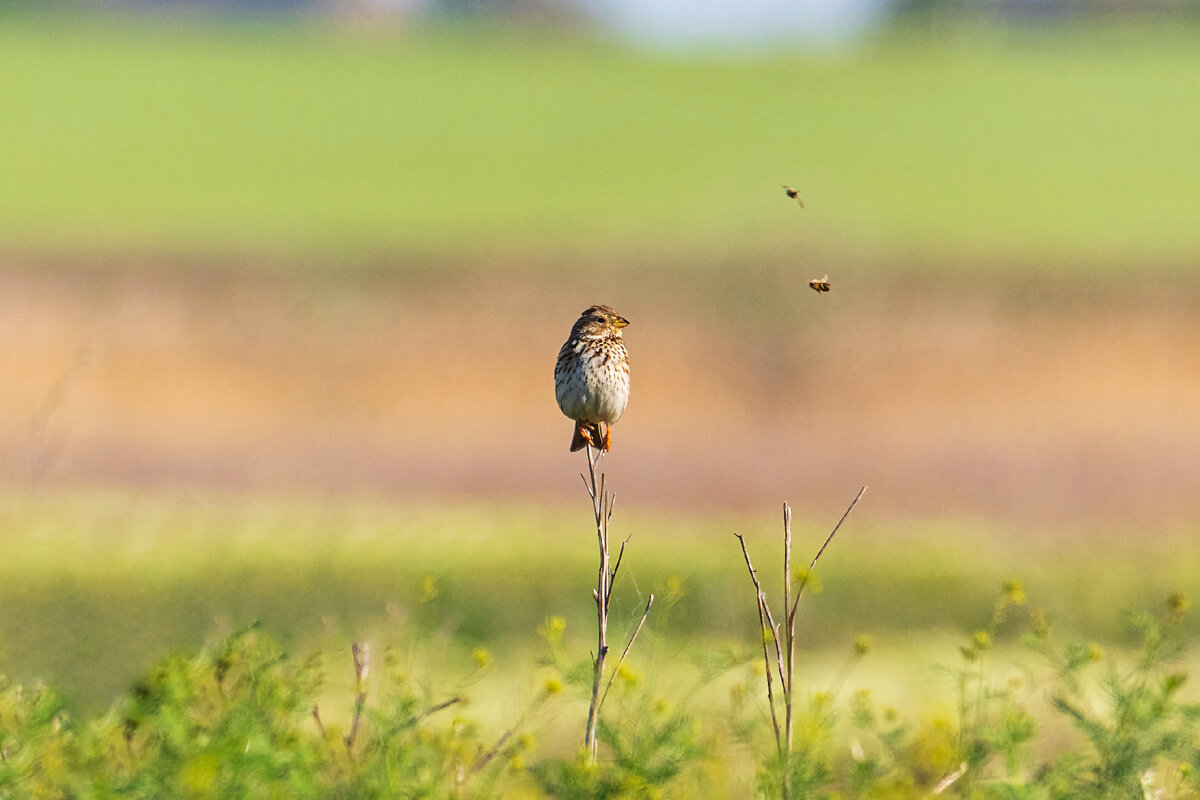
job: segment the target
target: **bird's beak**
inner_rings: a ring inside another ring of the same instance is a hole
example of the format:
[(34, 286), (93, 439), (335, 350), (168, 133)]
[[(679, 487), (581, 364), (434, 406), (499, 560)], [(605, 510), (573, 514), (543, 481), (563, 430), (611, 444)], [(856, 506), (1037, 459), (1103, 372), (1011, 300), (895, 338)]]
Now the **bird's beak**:
[(613, 326), (618, 330), (619, 330), (629, 325), (629, 321), (622, 317), (618, 316), (613, 321)]

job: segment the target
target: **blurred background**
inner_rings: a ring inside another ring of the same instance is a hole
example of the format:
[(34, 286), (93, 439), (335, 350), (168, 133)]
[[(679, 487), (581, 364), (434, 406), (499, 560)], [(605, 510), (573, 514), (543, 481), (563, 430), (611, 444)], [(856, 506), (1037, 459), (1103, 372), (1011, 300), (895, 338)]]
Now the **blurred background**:
[[(547, 614), (564, 613), (586, 630), (592, 540), (569, 427), (552, 400), (552, 361), (581, 309), (601, 301), (628, 317), (634, 394), (605, 464), (619, 498), (614, 530), (636, 534), (629, 605), (657, 584), (681, 586), (676, 634), (754, 638), (734, 529), (765, 554), (778, 550), (778, 504), (791, 501), (813, 551), (862, 484), (872, 487), (833, 551), (809, 630), (815, 648), (865, 629), (896, 642), (985, 621), (1001, 578), (1024, 577), (1066, 625), (1119, 640), (1116, 613), (1195, 581), (1200, 517), (1200, 272), (1200, 3), (1062, 0), (710, 0), (163, 0), (0, 1), (0, 359), (0, 477), (3, 481), (0, 669), (57, 680), (76, 703), (103, 705), (147, 664), (173, 648), (192, 647), (218, 626), (260, 619), (283, 637), (372, 630), (421, 614), (457, 641), (527, 637)], [(827, 275), (831, 293), (813, 293), (807, 281)]]

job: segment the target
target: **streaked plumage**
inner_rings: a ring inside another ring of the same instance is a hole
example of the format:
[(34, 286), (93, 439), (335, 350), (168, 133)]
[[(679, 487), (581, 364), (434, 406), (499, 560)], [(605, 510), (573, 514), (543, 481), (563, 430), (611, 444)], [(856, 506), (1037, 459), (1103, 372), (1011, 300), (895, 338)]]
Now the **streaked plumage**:
[(559, 351), (555, 372), (555, 385), (557, 402), (564, 415), (576, 423), (570, 448), (573, 453), (588, 444), (607, 452), (611, 445), (611, 433), (608, 427), (617, 422), (624, 412), (629, 398), (630, 385), (628, 353), (620, 331), (630, 323), (607, 305), (594, 305), (583, 312), (575, 323), (567, 340)]

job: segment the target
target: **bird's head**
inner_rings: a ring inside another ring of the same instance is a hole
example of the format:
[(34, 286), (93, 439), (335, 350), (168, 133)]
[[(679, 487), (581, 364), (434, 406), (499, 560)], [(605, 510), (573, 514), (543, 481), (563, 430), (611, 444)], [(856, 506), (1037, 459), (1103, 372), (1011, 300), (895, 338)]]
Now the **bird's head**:
[(622, 317), (611, 308), (604, 305), (593, 305), (582, 313), (575, 325), (576, 330), (581, 334), (588, 337), (605, 337), (610, 336), (620, 338), (621, 330), (629, 324), (628, 320)]

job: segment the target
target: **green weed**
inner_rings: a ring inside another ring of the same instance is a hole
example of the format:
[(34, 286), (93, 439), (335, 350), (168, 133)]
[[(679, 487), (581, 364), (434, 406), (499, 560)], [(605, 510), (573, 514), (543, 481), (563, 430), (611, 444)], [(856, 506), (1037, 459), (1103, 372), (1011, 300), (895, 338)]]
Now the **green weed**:
[[(0, 684), (0, 791), (7, 797), (392, 797), (459, 798), (508, 797), (611, 798), (779, 796), (786, 772), (792, 798), (1037, 798), (1188, 798), (1200, 796), (1195, 766), (1200, 755), (1200, 706), (1182, 698), (1188, 676), (1178, 661), (1187, 645), (1187, 597), (1175, 594), (1163, 612), (1129, 617), (1142, 645), (1129, 657), (1110, 655), (1085, 642), (1058, 644), (1040, 612), (1027, 613), (1020, 585), (1009, 583), (985, 627), (967, 636), (957, 655), (955, 714), (911, 717), (876, 701), (870, 689), (841, 694), (842, 678), (826, 690), (807, 687), (795, 713), (796, 746), (790, 755), (777, 752), (768, 717), (751, 699), (758, 653), (713, 660), (699, 677), (701, 688), (745, 672), (730, 688), (726, 707), (699, 702), (695, 687), (664, 695), (630, 668), (618, 677), (606, 716), (599, 725), (600, 758), (592, 764), (580, 734), (574, 746), (545, 746), (539, 734), (567, 711), (573, 719), (590, 686), (587, 661), (566, 688), (556, 672), (534, 684), (526, 709), (497, 737), (476, 717), (474, 681), (492, 667), (492, 655), (478, 652), (465, 668), (466, 681), (420, 680), (394, 649), (386, 649), (368, 680), (366, 658), (356, 658), (356, 689), (344, 694), (345, 654), (293, 659), (257, 627), (234, 632), (192, 656), (170, 655), (151, 669), (107, 712), (87, 719), (70, 716), (53, 690)], [(1027, 618), (1026, 643), (1041, 665), (1011, 673), (1001, 667), (994, 642)], [(554, 660), (564, 657), (560, 621), (551, 618), (543, 628)], [(1076, 732), (1050, 748), (1039, 740), (1061, 718)], [(848, 664), (867, 656), (865, 642), (854, 643)], [(1045, 709), (1029, 708), (1038, 695), (1051, 698)]]

